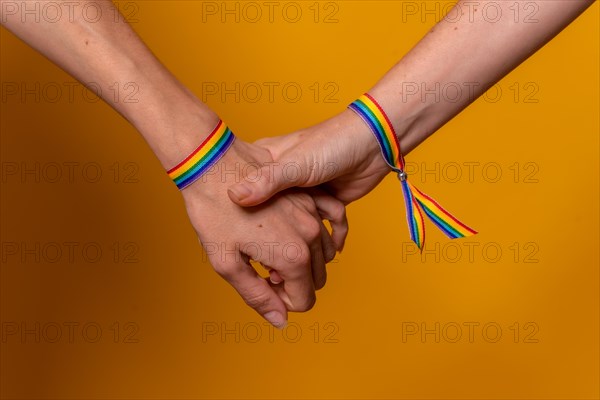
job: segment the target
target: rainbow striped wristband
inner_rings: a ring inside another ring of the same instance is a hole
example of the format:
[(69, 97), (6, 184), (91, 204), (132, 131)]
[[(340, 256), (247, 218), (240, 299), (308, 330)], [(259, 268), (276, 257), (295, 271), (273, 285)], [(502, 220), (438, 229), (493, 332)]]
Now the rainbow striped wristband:
[(181, 191), (182, 190), (197, 180), (221, 158), (226, 152), (234, 141), (235, 137), (231, 130), (220, 120), (217, 125), (207, 138), (188, 156), (182, 161), (174, 167), (167, 171), (167, 173)]
[(400, 145), (392, 124), (383, 110), (373, 97), (366, 93), (350, 104), (349, 108), (358, 114), (370, 128), (378, 142), (385, 160), (392, 170), (396, 172), (401, 183), (404, 197), (407, 217), (411, 240), (422, 250), (425, 242), (425, 231), (423, 213), (428, 216), (435, 225), (447, 236), (451, 239), (475, 235), (476, 231), (462, 223), (430, 197), (421, 192), (408, 181), (405, 171), (405, 163), (400, 149)]

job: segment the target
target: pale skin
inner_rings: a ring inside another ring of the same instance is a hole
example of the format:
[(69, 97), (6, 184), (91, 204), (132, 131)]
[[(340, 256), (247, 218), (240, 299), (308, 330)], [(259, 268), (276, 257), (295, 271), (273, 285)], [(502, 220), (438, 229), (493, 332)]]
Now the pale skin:
[[(537, 1), (536, 22), (524, 23), (523, 18), (517, 19), (510, 7), (515, 7), (515, 1), (492, 2), (501, 8), (501, 19), (492, 22), (476, 9), (485, 5), (487, 1), (460, 0), (448, 15), (448, 20), (442, 20), (369, 91), (387, 113), (399, 138), (403, 155), (411, 151), (475, 100), (488, 89), (539, 49), (579, 16), (594, 1), (590, 0), (549, 0)], [(291, 180), (280, 168), (272, 171), (273, 179), (233, 185), (229, 191), (230, 198), (239, 204), (246, 206), (259, 204), (273, 194), (291, 186), (306, 187), (319, 186), (346, 204), (356, 200), (370, 192), (390, 171), (381, 156), (379, 148), (366, 124), (352, 111), (346, 110), (327, 121), (285, 136), (263, 139), (255, 143), (268, 149), (278, 164), (297, 163), (310, 172)], [(438, 85), (454, 84), (464, 88), (462, 97), (448, 101), (449, 97), (422, 96), (422, 88), (431, 89)], [(320, 174), (318, 169), (310, 170), (309, 165), (323, 165), (328, 162), (339, 166), (333, 176)], [(521, 9), (529, 1), (520, 1)], [(463, 13), (459, 19), (456, 13)]]
[[(448, 14), (448, 18), (441, 21), (369, 91), (387, 113), (399, 138), (402, 153), (406, 155), (474, 101), (488, 89), (558, 34), (592, 4), (594, 0), (544, 0), (535, 2), (537, 9), (534, 22), (525, 23), (523, 18), (516, 18), (510, 7), (523, 9), (528, 0), (491, 2), (496, 7), (501, 7), (500, 20), (492, 22), (477, 10), (490, 1), (460, 0)], [(229, 191), (230, 198), (239, 205), (250, 206), (260, 204), (274, 194), (289, 187), (320, 187), (346, 204), (361, 198), (375, 188), (390, 171), (369, 128), (353, 111), (345, 111), (317, 125), (283, 136), (258, 140), (256, 144), (268, 149), (280, 167), (292, 163), (299, 165), (307, 172), (293, 179), (280, 168), (271, 169), (272, 179), (233, 185)], [(422, 96), (422, 84), (428, 90), (438, 85), (456, 84), (465, 89), (462, 97), (449, 102), (447, 97)], [(333, 163), (338, 166), (334, 174), (324, 174), (323, 170), (309, 167)]]
[[(208, 254), (214, 269), (234, 287), (248, 304), (276, 327), (285, 327), (288, 311), (307, 311), (316, 301), (315, 291), (324, 286), (326, 279), (325, 264), (333, 259), (337, 250), (342, 248), (348, 229), (343, 202), (316, 190), (309, 195), (304, 191), (293, 190), (275, 197), (263, 205), (249, 209), (243, 208), (229, 201), (227, 187), (241, 177), (229, 174), (212, 173), (181, 192), (191, 222), (204, 246), (217, 244), (219, 249)], [(100, 86), (105, 101), (136, 127), (166, 169), (170, 169), (193, 151), (214, 128), (218, 120), (217, 115), (188, 90), (165, 68), (124, 20), (116, 21), (114, 5), (109, 0), (93, 0), (76, 3), (82, 8), (88, 3), (102, 8), (100, 20), (89, 21), (82, 17), (83, 13), (74, 13), (74, 20), (66, 17), (54, 22), (22, 17), (18, 9), (24, 3), (0, 0), (1, 23), (20, 38), (82, 82), (93, 82)], [(258, 165), (273, 161), (268, 150), (238, 139), (215, 166), (215, 170), (231, 170), (231, 166), (252, 163)], [(115, 82), (135, 82), (139, 88), (137, 103), (117, 102), (110, 94), (109, 87)], [(283, 283), (277, 284), (260, 277), (250, 263), (252, 259), (277, 272)], [(322, 218), (328, 219), (332, 227), (331, 235), (323, 224)], [(27, 8), (32, 9), (35, 3), (29, 0)], [(40, 8), (49, 1), (38, 1)]]
[[(223, 165), (227, 163), (276, 163), (265, 166), (262, 172), (263, 179), (236, 184), (213, 175), (182, 192), (190, 219), (202, 242), (226, 242), (233, 248), (262, 238), (265, 242), (286, 240), (301, 245), (303, 257), (294, 261), (263, 248), (261, 254), (276, 254), (268, 259), (239, 251), (235, 257), (211, 257), (211, 262), (217, 271), (235, 287), (248, 304), (276, 326), (284, 326), (288, 311), (305, 311), (313, 306), (315, 299), (314, 291), (325, 283), (325, 264), (342, 245), (348, 230), (343, 205), (361, 198), (375, 188), (390, 170), (381, 157), (377, 143), (363, 121), (352, 112), (347, 110), (321, 124), (281, 137), (263, 139), (251, 145), (238, 140), (221, 161)], [(502, 18), (492, 23), (472, 9), (472, 1), (459, 1), (453, 12), (465, 12), (462, 18), (441, 21), (395, 66), (369, 91), (387, 112), (396, 130), (404, 154), (409, 152), (475, 100), (481, 94), (550, 40), (592, 4), (591, 0), (537, 1), (536, 23), (517, 22), (508, 8), (516, 2), (494, 2), (502, 7)], [(134, 81), (140, 85), (142, 98), (138, 104), (113, 104), (110, 98), (105, 99), (140, 131), (165, 167), (169, 168), (185, 157), (216, 124), (217, 116), (174, 78), (148, 50), (127, 24), (104, 21), (91, 25), (84, 22), (65, 24), (22, 23), (18, 17), (2, 14), (2, 21), (6, 27), (80, 80), (100, 82), (103, 90), (116, 81)], [(420, 93), (409, 95), (408, 82), (429, 87), (436, 84), (457, 83), (473, 88), (457, 101), (432, 101), (431, 97), (421, 98)], [(271, 267), (271, 283), (259, 277), (249, 263), (250, 258)], [(282, 168), (290, 163), (298, 164), (303, 172), (293, 179)], [(324, 191), (307, 193), (285, 190), (294, 187), (309, 188), (319, 186)], [(324, 227), (320, 218), (330, 219), (333, 229), (331, 236)], [(335, 172), (312, 166), (336, 164)], [(104, 7), (110, 7), (110, 2), (102, 2)]]

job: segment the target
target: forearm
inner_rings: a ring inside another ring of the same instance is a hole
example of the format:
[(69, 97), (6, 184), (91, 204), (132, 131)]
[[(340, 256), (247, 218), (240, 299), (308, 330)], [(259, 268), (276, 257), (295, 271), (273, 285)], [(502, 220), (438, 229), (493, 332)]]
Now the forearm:
[[(4, 13), (0, 17), (5, 27), (84, 84), (92, 82), (100, 88), (99, 92), (104, 100), (133, 124), (144, 137), (165, 167), (169, 168), (178, 162), (200, 143), (203, 137), (207, 135), (217, 122), (217, 117), (170, 73), (150, 51), (122, 17), (116, 22), (114, 17), (118, 12), (109, 0), (93, 0), (94, 6), (103, 7), (99, 21), (88, 21), (79, 13), (73, 13), (73, 19), (63, 18), (56, 22), (26, 18), (23, 22), (20, 13), (7, 14), (8, 7), (0, 7)], [(114, 82), (122, 88), (129, 82), (137, 92), (131, 102), (114, 96)]]
[[(534, 17), (538, 22), (525, 22), (523, 16), (515, 18), (515, 6), (522, 10), (525, 2), (515, 5), (515, 1), (494, 2), (494, 8), (501, 7), (501, 16), (498, 21), (491, 22), (482, 11), (485, 1), (461, 1), (448, 14), (449, 18), (441, 21), (397, 64), (369, 92), (382, 106), (390, 118), (399, 137), (403, 153), (409, 152), (475, 100), (488, 89), (539, 49), (582, 13), (594, 1), (588, 0), (555, 0), (534, 2), (538, 8)], [(441, 88), (453, 88), (452, 96), (439, 96)], [(459, 18), (457, 12), (462, 12)]]

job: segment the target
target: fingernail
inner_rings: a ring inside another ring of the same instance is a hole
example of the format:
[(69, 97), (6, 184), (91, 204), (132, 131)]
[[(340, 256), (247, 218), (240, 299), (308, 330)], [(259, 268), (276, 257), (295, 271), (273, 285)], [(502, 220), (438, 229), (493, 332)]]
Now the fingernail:
[(267, 312), (264, 316), (266, 320), (268, 320), (271, 324), (280, 329), (282, 329), (287, 325), (287, 321), (286, 320), (282, 314), (276, 311), (269, 311), (271, 312)]
[(277, 271), (273, 270), (268, 271), (270, 272), (269, 279), (271, 282), (272, 283), (276, 285), (279, 284), (283, 282), (283, 280)]
[(282, 281), (283, 280), (278, 280), (271, 276), (269, 278), (271, 282), (272, 283), (276, 285), (280, 284)]
[(234, 186), (233, 186), (228, 189), (233, 196), (239, 201), (243, 200), (249, 196), (250, 196), (251, 192), (251, 191), (246, 185), (242, 184), (238, 184)]

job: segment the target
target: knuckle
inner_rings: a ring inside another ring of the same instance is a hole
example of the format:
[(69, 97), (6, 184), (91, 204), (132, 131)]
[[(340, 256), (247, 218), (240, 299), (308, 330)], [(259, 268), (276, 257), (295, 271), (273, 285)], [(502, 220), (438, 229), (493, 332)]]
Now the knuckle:
[(291, 264), (287, 264), (280, 269), (280, 276), (282, 276), (284, 280), (295, 280), (300, 279), (307, 274), (307, 269), (302, 266), (298, 265)]
[(289, 241), (291, 242), (286, 242), (281, 253), (275, 257), (275, 263), (287, 276), (291, 273), (298, 272), (298, 275), (302, 273), (310, 267), (311, 261), (310, 249), (304, 242), (296, 241)]
[(252, 293), (246, 293), (243, 297), (246, 304), (250, 307), (258, 311), (266, 309), (270, 303), (270, 297), (267, 293), (261, 292), (254, 292)]
[(301, 249), (300, 253), (297, 257), (296, 264), (298, 264), (303, 267), (307, 269), (311, 266), (311, 254), (309, 248), (305, 246), (302, 246)]
[(346, 207), (341, 203), (336, 202), (331, 211), (332, 215), (332, 218), (335, 220), (342, 221), (346, 219)]
[(231, 279), (235, 274), (236, 272), (236, 268), (229, 264), (221, 261), (219, 260), (212, 260), (211, 263), (215, 272), (223, 278), (227, 280)]
[(303, 224), (303, 233), (307, 239), (311, 242), (320, 239), (321, 233), (321, 227), (320, 222), (316, 221), (316, 220), (311, 218), (306, 220)]

